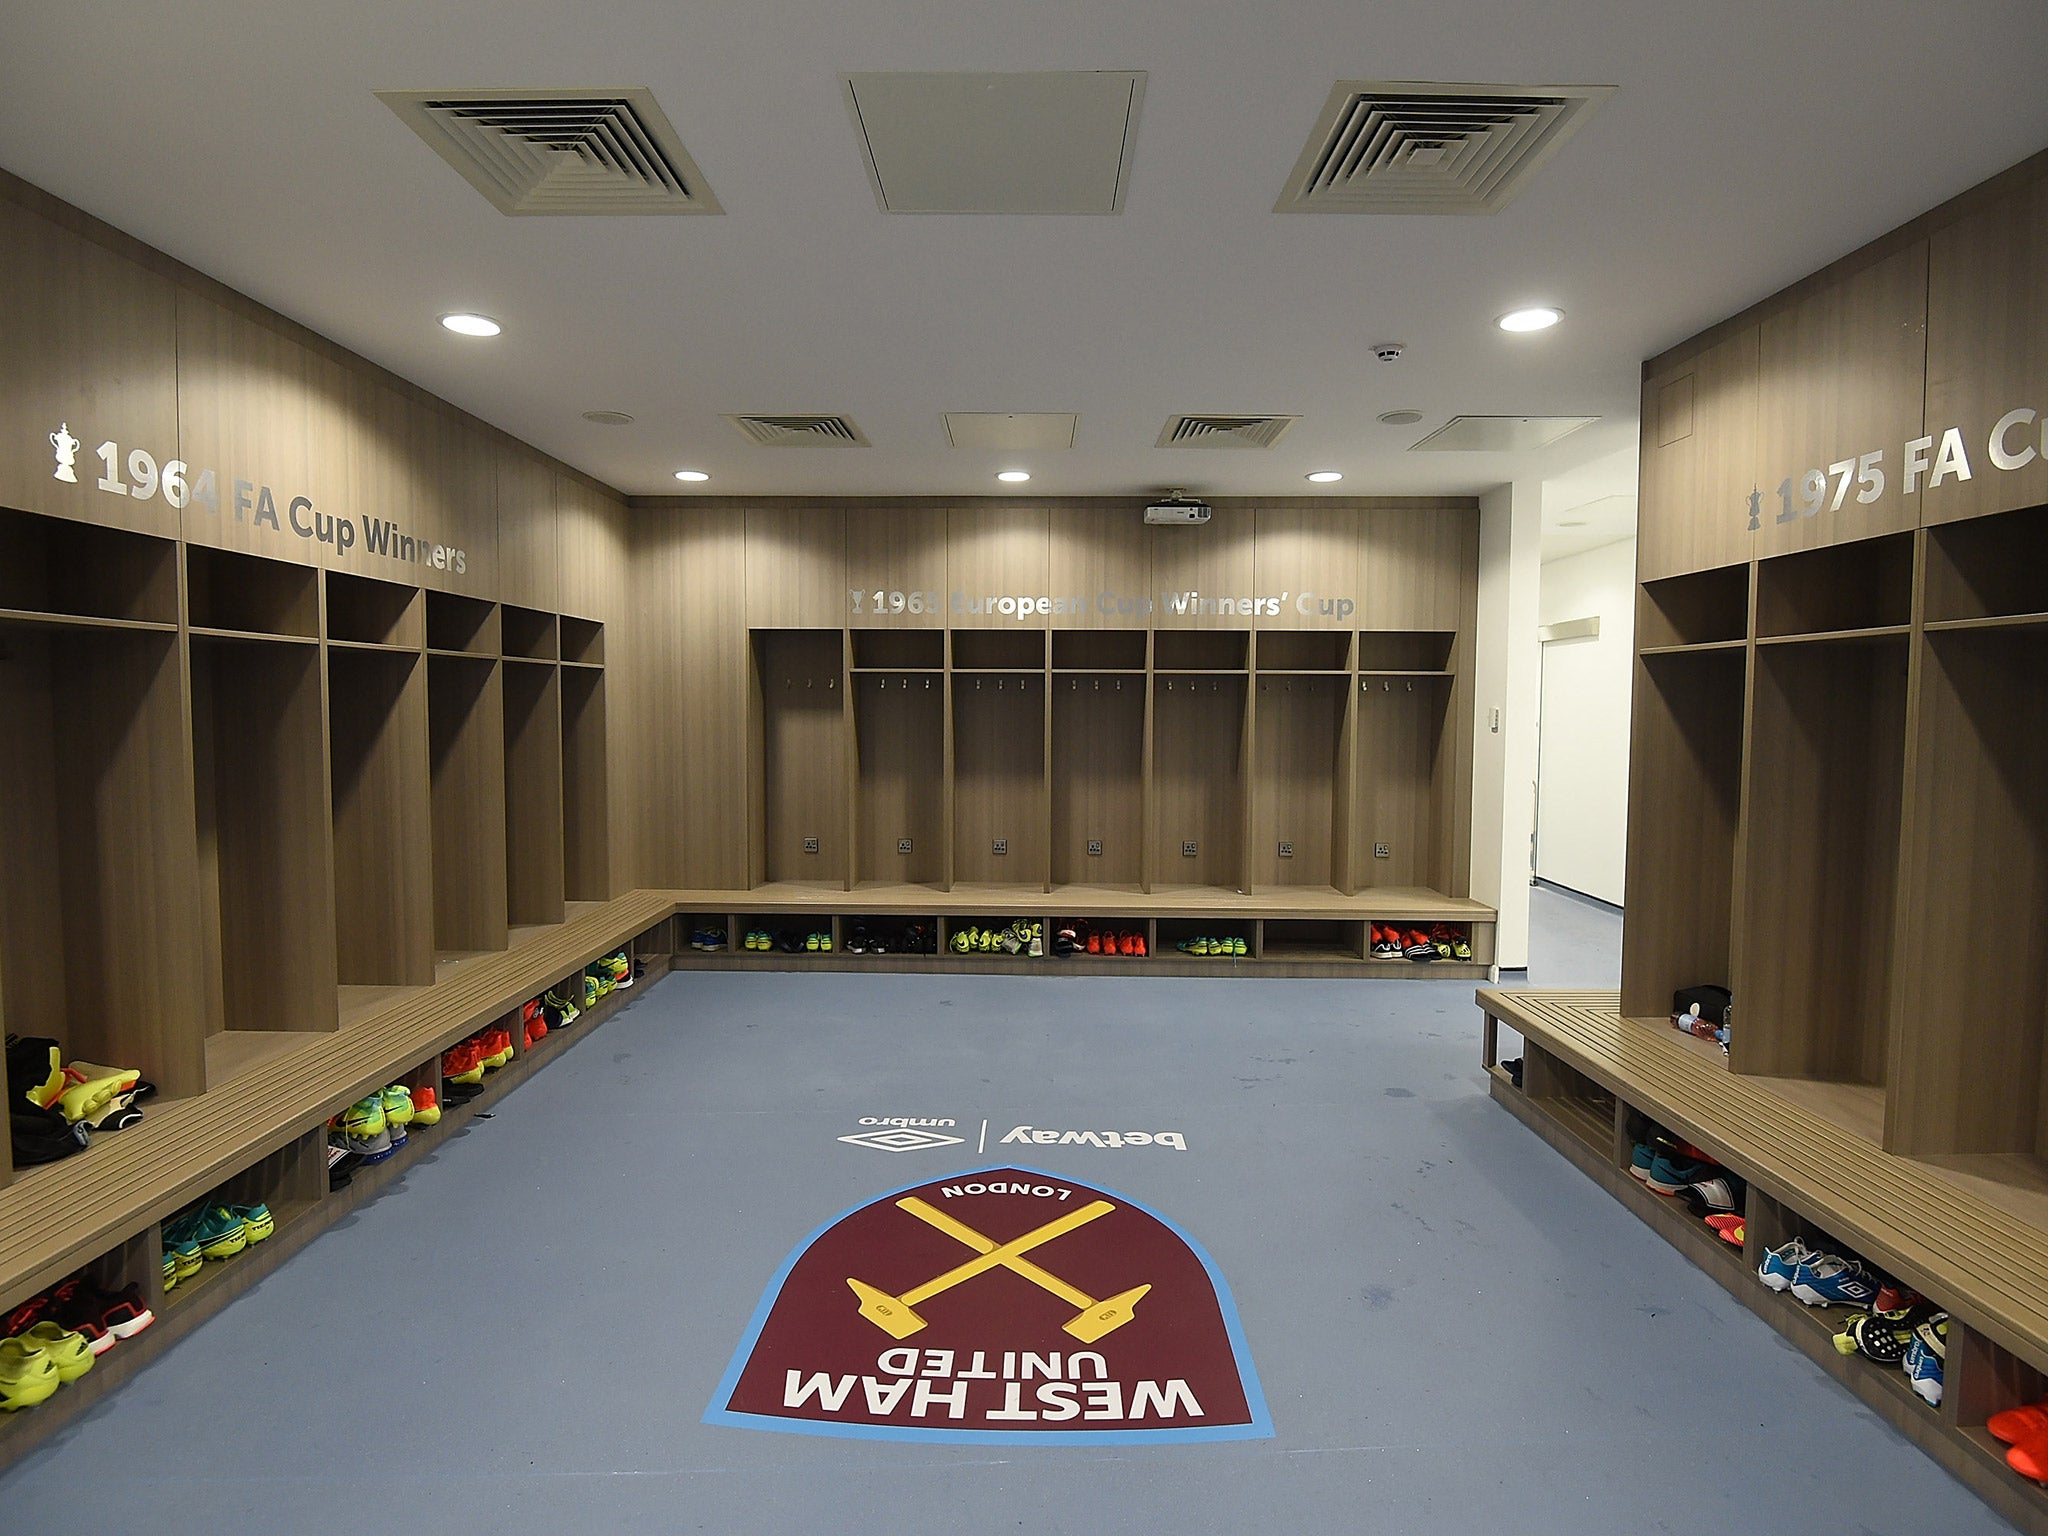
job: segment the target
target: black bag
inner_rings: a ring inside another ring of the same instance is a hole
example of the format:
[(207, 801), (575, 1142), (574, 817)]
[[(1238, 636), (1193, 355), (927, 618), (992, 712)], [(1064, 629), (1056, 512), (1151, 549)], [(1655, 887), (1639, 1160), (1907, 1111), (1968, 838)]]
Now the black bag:
[(9, 1115), (13, 1166), (20, 1168), (56, 1161), (87, 1149), (89, 1132), (83, 1124), (73, 1125), (56, 1109), (40, 1109), (25, 1103), (17, 1107), (10, 1104)]

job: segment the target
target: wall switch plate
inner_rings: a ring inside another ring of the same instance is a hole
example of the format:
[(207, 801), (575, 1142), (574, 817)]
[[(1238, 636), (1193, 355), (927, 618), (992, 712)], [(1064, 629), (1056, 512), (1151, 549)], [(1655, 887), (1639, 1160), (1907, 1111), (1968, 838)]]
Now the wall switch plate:
[(1007, 854), (1007, 838), (994, 838), (992, 842), (992, 855), (1003, 856)]
[(1196, 841), (1186, 840), (1181, 843), (1182, 857), (1192, 858), (1198, 856), (1198, 845)]
[(912, 851), (913, 843), (911, 838), (903, 838), (898, 841), (897, 847), (900, 855), (909, 855)]
[(1373, 856), (1378, 859), (1386, 859), (1391, 857), (1391, 846), (1386, 843), (1374, 843)]
[(1086, 851), (1089, 856), (1102, 856), (1104, 851), (1104, 842), (1100, 839), (1090, 839), (1087, 843)]
[(1277, 853), (1279, 858), (1294, 858), (1294, 845), (1292, 841), (1282, 840), (1277, 843)]
[(807, 854), (816, 854), (820, 852), (820, 839), (816, 837), (804, 837), (803, 842), (803, 851)]

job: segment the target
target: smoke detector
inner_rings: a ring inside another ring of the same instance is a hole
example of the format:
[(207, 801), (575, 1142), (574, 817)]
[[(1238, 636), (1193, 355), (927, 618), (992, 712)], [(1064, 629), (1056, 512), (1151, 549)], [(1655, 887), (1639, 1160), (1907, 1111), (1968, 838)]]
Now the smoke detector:
[(1384, 342), (1371, 345), (1371, 352), (1381, 363), (1391, 363), (1401, 360), (1404, 356), (1407, 348), (1405, 343), (1397, 342)]

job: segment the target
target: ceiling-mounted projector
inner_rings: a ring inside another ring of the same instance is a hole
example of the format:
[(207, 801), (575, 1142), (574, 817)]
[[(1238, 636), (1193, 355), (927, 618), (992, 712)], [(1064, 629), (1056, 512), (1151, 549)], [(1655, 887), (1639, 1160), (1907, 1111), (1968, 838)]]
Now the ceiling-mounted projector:
[(1204, 524), (1210, 520), (1213, 509), (1207, 504), (1187, 496), (1176, 489), (1167, 499), (1147, 505), (1144, 510), (1144, 520), (1147, 524), (1192, 525)]

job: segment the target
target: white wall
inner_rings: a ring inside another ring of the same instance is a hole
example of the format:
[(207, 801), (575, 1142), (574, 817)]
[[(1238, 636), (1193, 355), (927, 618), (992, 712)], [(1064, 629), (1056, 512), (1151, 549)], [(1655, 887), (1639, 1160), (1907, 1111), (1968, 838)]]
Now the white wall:
[(1481, 496), (1478, 613), (1475, 663), (1471, 886), (1472, 897), (1497, 908), (1496, 960), (1503, 970), (1529, 966), (1530, 839), (1533, 827), (1539, 649), (1536, 642), (1542, 505), (1542, 484), (1526, 480), (1501, 486)]
[(1538, 877), (1616, 904), (1623, 902), (1624, 883), (1636, 545), (1633, 538), (1541, 565), (1539, 623), (1546, 626), (1597, 615), (1601, 624), (1597, 638), (1554, 641), (1544, 645), (1536, 863)]

